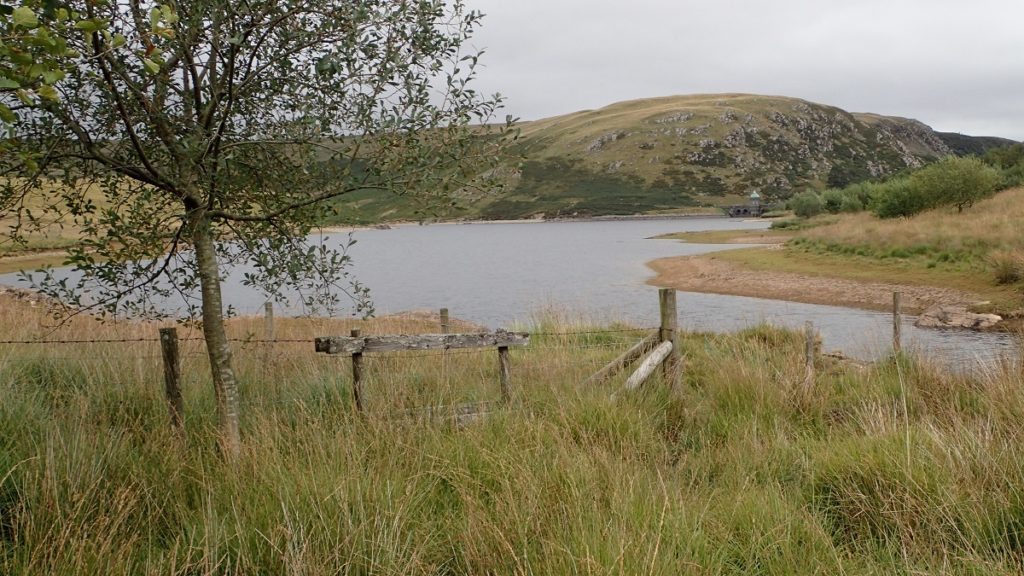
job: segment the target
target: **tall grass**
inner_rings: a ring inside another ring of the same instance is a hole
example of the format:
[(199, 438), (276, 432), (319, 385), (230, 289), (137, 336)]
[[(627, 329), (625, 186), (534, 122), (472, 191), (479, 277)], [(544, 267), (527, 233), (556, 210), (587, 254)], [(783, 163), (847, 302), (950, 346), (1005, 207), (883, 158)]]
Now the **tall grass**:
[(928, 246), (936, 250), (957, 251), (1001, 248), (1024, 248), (1024, 235), (1020, 235), (1020, 223), (1024, 215), (1024, 188), (1016, 188), (979, 202), (961, 214), (957, 214), (955, 208), (946, 207), (933, 210), (906, 219), (882, 220), (866, 213), (851, 215), (829, 225), (808, 230), (802, 235), (814, 240), (829, 240), (844, 244), (882, 248)]
[[(198, 343), (186, 341), (186, 439), (169, 430), (156, 343), (0, 347), (0, 572), (8, 574), (573, 574), (1016, 573), (1023, 568), (1024, 394), (1019, 370), (1010, 365), (975, 376), (946, 374), (909, 357), (861, 368), (819, 357), (818, 379), (811, 394), (803, 389), (802, 337), (765, 325), (731, 335), (685, 335), (686, 375), (682, 389), (670, 391), (657, 379), (639, 394), (609, 398), (624, 378), (596, 388), (580, 386), (584, 378), (640, 337), (622, 327), (561, 326), (549, 317), (527, 349), (512, 352), (514, 399), (487, 418), (460, 427), (448, 419), (427, 422), (410, 407), (499, 397), (494, 353), (374, 356), (367, 367), (369, 408), (363, 417), (353, 411), (347, 360), (312, 354), (312, 344), (236, 345), (242, 383), (243, 447), (239, 460), (227, 464), (215, 452), (212, 396)], [(84, 317), (58, 336), (153, 336), (155, 325), (97, 325)], [(4, 300), (4, 334), (38, 336), (39, 311)], [(278, 337), (300, 339), (350, 329), (349, 322), (296, 321), (279, 324)], [(437, 325), (428, 319), (365, 322), (364, 333), (431, 331)], [(241, 319), (232, 324), (233, 335), (259, 334), (259, 319)]]

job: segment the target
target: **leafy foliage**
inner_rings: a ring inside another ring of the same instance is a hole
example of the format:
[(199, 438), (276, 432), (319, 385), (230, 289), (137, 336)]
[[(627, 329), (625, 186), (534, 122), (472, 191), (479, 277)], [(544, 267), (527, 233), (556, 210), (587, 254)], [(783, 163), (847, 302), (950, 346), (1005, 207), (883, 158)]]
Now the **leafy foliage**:
[(986, 163), (1001, 171), (1003, 176), (1002, 187), (1008, 188), (1024, 184), (1024, 144), (1018, 143), (1011, 146), (993, 149), (986, 153), (982, 160)]
[(806, 191), (796, 196), (790, 201), (790, 205), (795, 214), (800, 217), (807, 218), (822, 214), (825, 210), (825, 205), (819, 195), (812, 191)]
[[(109, 312), (154, 313), (154, 296), (181, 295), (202, 318), (215, 374), (233, 377), (223, 333), (219, 277), (232, 265), (248, 263), (253, 271), (244, 280), (274, 296), (283, 285), (296, 286), (308, 304), (338, 305), (335, 294), (347, 288), (358, 309), (368, 309), (365, 290), (353, 280), (343, 283), (347, 258), (343, 251), (308, 244), (306, 235), (330, 213), (329, 199), (372, 188), (442, 201), (454, 191), (481, 184), (480, 175), (493, 167), (510, 122), (492, 125), (501, 98), (482, 96), (470, 87), (480, 55), (465, 44), (483, 16), (458, 0), (417, 2), (312, 0), (199, 1), (185, 3), (77, 1), (30, 15), (33, 2), (13, 10), (5, 19), (5, 77), (34, 82), (32, 95), (25, 89), (0, 91), (0, 105), (23, 109), (4, 145), (17, 153), (0, 159), (10, 177), (0, 190), (0, 209), (14, 216), (10, 237), (23, 242), (26, 231), (45, 229), (58, 214), (83, 232), (82, 240), (69, 250), (68, 262), (80, 273), (74, 280), (44, 274), (38, 288), (72, 305)], [(39, 72), (17, 56), (26, 51), (43, 64)]]
[(957, 157), (951, 156), (915, 172), (910, 178), (910, 183), (925, 200), (928, 207), (946, 205), (956, 206), (959, 211), (994, 193), (1001, 180), (999, 173), (975, 157)]

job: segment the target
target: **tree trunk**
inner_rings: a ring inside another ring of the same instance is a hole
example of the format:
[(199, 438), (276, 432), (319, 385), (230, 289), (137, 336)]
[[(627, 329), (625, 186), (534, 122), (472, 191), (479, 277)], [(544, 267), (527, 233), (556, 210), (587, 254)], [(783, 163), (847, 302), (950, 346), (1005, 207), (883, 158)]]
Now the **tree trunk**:
[(219, 269), (210, 220), (204, 215), (196, 215), (193, 220), (192, 239), (196, 257), (202, 297), (202, 321), (216, 399), (222, 449), (226, 455), (232, 458), (238, 455), (240, 444), (238, 386), (236, 377), (231, 364), (231, 354), (224, 326)]

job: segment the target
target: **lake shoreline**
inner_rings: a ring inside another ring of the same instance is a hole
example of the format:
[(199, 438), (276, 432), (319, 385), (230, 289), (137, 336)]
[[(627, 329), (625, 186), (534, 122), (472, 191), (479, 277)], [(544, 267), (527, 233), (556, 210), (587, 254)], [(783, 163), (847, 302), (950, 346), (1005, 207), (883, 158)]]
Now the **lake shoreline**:
[[(895, 290), (901, 292), (903, 313), (915, 315), (934, 305), (948, 305), (980, 301), (980, 295), (960, 290), (933, 286), (912, 285), (886, 282), (867, 282), (823, 276), (814, 276), (785, 272), (751, 270), (716, 257), (712, 254), (661, 258), (646, 263), (657, 275), (646, 282), (651, 285), (692, 292), (740, 296), (845, 307), (877, 311), (888, 311), (892, 309), (892, 295)], [(777, 244), (763, 249), (782, 249)]]
[[(321, 227), (317, 229), (326, 233), (351, 232), (362, 230), (385, 230), (393, 228), (424, 226), (488, 225), (493, 224), (534, 224), (557, 223), (590, 222), (640, 221), (663, 220), (720, 219), (730, 219), (726, 214), (645, 214), (623, 215), (610, 215), (570, 218), (543, 218), (488, 220), (443, 220), (435, 222), (401, 221), (367, 225), (348, 225), (340, 224)], [(737, 219), (735, 221), (744, 221), (749, 219)]]

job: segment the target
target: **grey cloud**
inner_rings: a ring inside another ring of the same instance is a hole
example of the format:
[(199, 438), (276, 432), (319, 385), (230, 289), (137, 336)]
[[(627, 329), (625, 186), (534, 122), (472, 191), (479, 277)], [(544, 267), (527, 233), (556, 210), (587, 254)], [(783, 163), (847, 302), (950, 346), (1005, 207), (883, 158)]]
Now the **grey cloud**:
[(1018, 0), (976, 0), (970, 3), (945, 0), (778, 0), (770, 2), (749, 0), (690, 1), (642, 0), (623, 2), (568, 0), (468, 0), (468, 6), (488, 14), (472, 43), (487, 50), (477, 88), (507, 95), (507, 112), (529, 120), (603, 106), (624, 99), (706, 92), (746, 92), (795, 96), (852, 110), (916, 118), (940, 130), (1024, 139), (1024, 76), (1019, 54), (1024, 54), (1024, 36), (1018, 29), (1024, 18), (1024, 4)]

